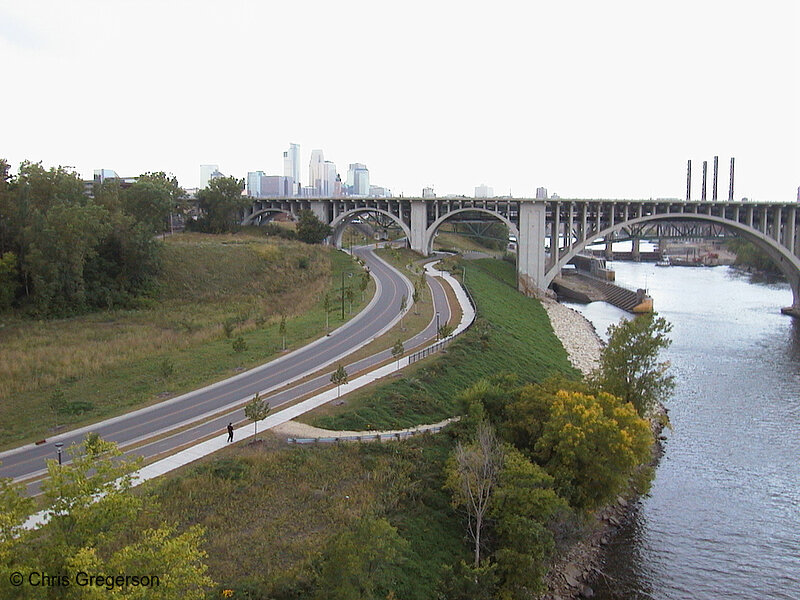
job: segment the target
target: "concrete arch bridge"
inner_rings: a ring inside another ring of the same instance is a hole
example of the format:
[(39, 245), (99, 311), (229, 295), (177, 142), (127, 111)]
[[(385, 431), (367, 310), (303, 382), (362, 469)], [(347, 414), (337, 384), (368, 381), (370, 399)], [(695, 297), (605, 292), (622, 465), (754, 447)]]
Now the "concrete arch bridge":
[(303, 209), (311, 210), (319, 219), (333, 227), (332, 242), (340, 246), (344, 227), (364, 213), (376, 214), (395, 223), (405, 233), (411, 248), (425, 255), (430, 254), (435, 234), (442, 224), (462, 213), (480, 213), (504, 223), (518, 240), (518, 288), (529, 295), (542, 295), (562, 268), (588, 245), (604, 239), (612, 239), (624, 231), (628, 235), (659, 223), (699, 223), (711, 228), (722, 228), (750, 241), (770, 256), (789, 282), (793, 293), (792, 306), (783, 310), (800, 317), (800, 204), (788, 202), (682, 201), (638, 200), (587, 200), (567, 199), (545, 200), (501, 198), (485, 199), (453, 198), (400, 198), (281, 198), (256, 200), (243, 216), (243, 224), (260, 223), (279, 211), (296, 216)]

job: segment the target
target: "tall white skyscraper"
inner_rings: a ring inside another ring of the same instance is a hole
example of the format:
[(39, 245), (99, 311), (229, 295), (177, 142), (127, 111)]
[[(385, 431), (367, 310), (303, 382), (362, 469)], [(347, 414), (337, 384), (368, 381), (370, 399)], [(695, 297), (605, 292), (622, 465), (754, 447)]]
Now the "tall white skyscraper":
[(336, 167), (334, 163), (330, 161), (325, 161), (323, 165), (323, 182), (320, 196), (329, 197), (333, 197), (336, 186), (336, 182), (337, 176)]
[(210, 180), (215, 173), (219, 173), (218, 165), (213, 165), (207, 164), (205, 165), (200, 165), (200, 178), (199, 189), (203, 189), (207, 187)]
[(315, 195), (322, 196), (323, 182), (325, 178), (324, 167), (325, 162), (322, 149), (312, 150), (309, 166), (309, 187), (314, 188)]
[(299, 188), (301, 187), (300, 174), (300, 152), (298, 144), (291, 143), (288, 151), (283, 153), (284, 161), (284, 177), (291, 177), (294, 182), (291, 195), (294, 196), (299, 195)]

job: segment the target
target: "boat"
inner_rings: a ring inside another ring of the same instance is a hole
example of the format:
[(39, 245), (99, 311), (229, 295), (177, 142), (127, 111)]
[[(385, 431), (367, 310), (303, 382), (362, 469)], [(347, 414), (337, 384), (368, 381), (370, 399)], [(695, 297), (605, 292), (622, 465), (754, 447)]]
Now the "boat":
[(655, 266), (662, 267), (668, 267), (672, 265), (671, 261), (669, 256), (662, 256), (660, 260), (655, 263)]

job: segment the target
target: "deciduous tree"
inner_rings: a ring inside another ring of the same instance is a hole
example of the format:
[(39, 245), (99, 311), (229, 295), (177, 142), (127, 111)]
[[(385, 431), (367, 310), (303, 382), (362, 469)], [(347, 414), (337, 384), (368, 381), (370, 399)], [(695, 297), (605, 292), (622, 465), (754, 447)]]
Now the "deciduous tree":
[(212, 233), (219, 233), (233, 231), (239, 228), (241, 212), (251, 201), (240, 194), (244, 188), (244, 180), (233, 177), (218, 177), (210, 180), (207, 188), (200, 190), (197, 194), (198, 203), (200, 208), (204, 213), (198, 224), (201, 229)]
[(602, 352), (600, 366), (595, 376), (596, 383), (605, 391), (634, 405), (640, 415), (645, 416), (651, 411), (655, 404), (670, 394), (674, 387), (674, 378), (667, 373), (669, 362), (658, 362), (659, 351), (670, 346), (671, 342), (667, 335), (673, 327), (665, 319), (653, 313), (637, 316), (630, 320), (625, 320), (608, 328), (608, 343)]
[(599, 506), (619, 491), (633, 468), (647, 459), (652, 441), (652, 436), (647, 422), (639, 416), (633, 406), (605, 392), (600, 392), (595, 396), (577, 392), (559, 391), (553, 400), (548, 420), (544, 423), (541, 436), (534, 447), (537, 460), (554, 479), (556, 490), (576, 508), (590, 510)]
[(254, 439), (257, 439), (257, 423), (266, 418), (270, 411), (270, 407), (267, 401), (261, 398), (259, 393), (256, 393), (250, 401), (245, 407), (244, 413), (247, 418), (253, 421), (254, 425)]
[(454, 506), (463, 508), (467, 516), (467, 531), (474, 543), (474, 568), (481, 565), (482, 534), (503, 461), (503, 452), (491, 426), (488, 422), (484, 421), (478, 424), (474, 442), (465, 446), (459, 441), (447, 465), (447, 477), (445, 486), (452, 492)]
[(302, 210), (299, 214), (299, 219), (297, 227), (297, 235), (298, 239), (306, 243), (313, 244), (321, 243), (327, 237), (332, 233), (331, 227), (319, 220), (311, 210)]

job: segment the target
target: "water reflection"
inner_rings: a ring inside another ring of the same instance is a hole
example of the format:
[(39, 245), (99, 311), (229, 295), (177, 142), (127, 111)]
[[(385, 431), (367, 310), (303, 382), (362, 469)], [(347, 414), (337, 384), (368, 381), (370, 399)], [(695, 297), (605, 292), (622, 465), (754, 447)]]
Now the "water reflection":
[[(599, 598), (649, 599), (800, 598), (800, 452), (800, 320), (780, 314), (780, 307), (790, 305), (792, 296), (786, 283), (757, 283), (727, 267), (658, 269), (654, 265), (614, 262), (618, 280), (628, 286), (648, 287), (658, 312), (673, 324), (672, 345), (665, 353), (679, 382), (668, 405), (673, 426), (649, 496), (643, 499), (630, 522), (615, 539), (605, 568), (606, 584), (597, 590)], [(608, 325), (618, 322), (625, 314), (600, 302), (576, 307), (592, 321), (603, 338)]]

